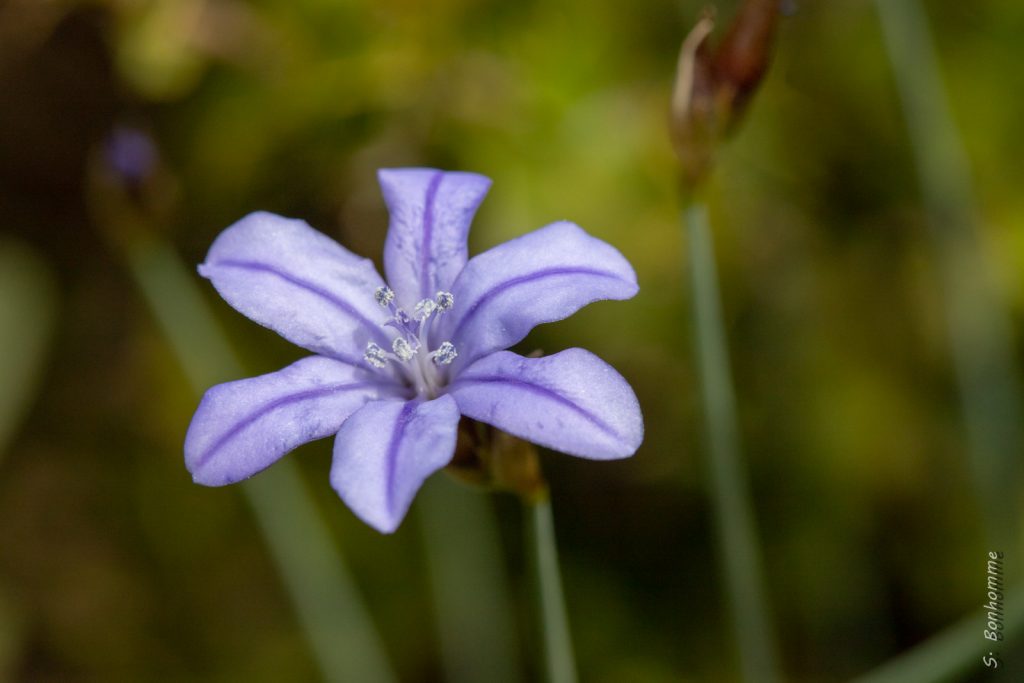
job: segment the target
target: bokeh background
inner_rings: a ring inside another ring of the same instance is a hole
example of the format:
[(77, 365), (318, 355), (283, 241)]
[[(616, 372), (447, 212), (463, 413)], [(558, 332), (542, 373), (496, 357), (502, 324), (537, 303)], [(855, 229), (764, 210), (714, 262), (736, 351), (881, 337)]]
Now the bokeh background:
[[(378, 264), (388, 219), (374, 177), (379, 167), (418, 165), (477, 171), (495, 179), (470, 235), (473, 253), (555, 220), (570, 219), (621, 249), (638, 271), (642, 291), (633, 301), (597, 303), (564, 322), (541, 327), (517, 348), (524, 352), (584, 346), (613, 364), (636, 387), (646, 418), (647, 440), (633, 459), (600, 465), (545, 452), (578, 663), (584, 681), (729, 681), (738, 676), (707, 492), (685, 244), (667, 114), (678, 46), (702, 7), (696, 2), (413, 0), (5, 0), (0, 12), (0, 679), (16, 681), (317, 680), (321, 672), (243, 489), (194, 486), (182, 463), (182, 441), (198, 396), (170, 337), (192, 339), (202, 357), (204, 332), (157, 320), (151, 299), (187, 309), (190, 295), (170, 281), (144, 296), (147, 248), (177, 259), (226, 334), (242, 368), (211, 368), (220, 380), (273, 371), (303, 353), (232, 311), (193, 270), (220, 229), (256, 208), (302, 218)], [(720, 157), (708, 191), (748, 473), (784, 668), (792, 680), (844, 681), (913, 646), (968, 614), (980, 615), (985, 589), (984, 502), (973, 484), (946, 324), (943, 281), (926, 220), (907, 130), (872, 2), (795, 2), (781, 23), (774, 63), (739, 132)], [(983, 273), (1008, 309), (1014, 359), (1021, 363), (1024, 310), (1024, 4), (995, 0), (926, 2), (955, 116), (972, 168)], [(325, 440), (291, 454), (403, 682), (446, 680), (429, 552), (445, 545), (445, 525), (424, 523), (420, 500), (398, 533), (384, 537), (356, 520), (327, 485), (331, 443)], [(515, 498), (474, 493), (436, 476), (435, 494), (478, 498), (495, 517), (503, 552), (489, 559), (508, 584), (515, 675), (538, 678), (520, 508)], [(109, 141), (117, 131), (143, 135), (119, 175), (110, 167)], [(1015, 516), (1020, 488), (996, 504)], [(727, 21), (737, 3), (721, 1), (718, 15)]]

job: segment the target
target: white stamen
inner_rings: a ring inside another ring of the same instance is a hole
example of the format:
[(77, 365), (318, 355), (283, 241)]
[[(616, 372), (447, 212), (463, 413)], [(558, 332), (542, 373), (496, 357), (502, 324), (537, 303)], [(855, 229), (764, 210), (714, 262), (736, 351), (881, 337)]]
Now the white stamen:
[(374, 299), (383, 308), (387, 309), (391, 315), (382, 325), (395, 329), (396, 334), (391, 343), (392, 352), (372, 342), (368, 342), (364, 355), (365, 362), (374, 368), (384, 369), (389, 361), (396, 363), (398, 379), (419, 396), (434, 398), (447, 382), (447, 371), (440, 367), (451, 364), (459, 356), (455, 345), (449, 341), (444, 341), (432, 351), (430, 337), (435, 320), (454, 307), (454, 295), (447, 291), (437, 291), (433, 299), (424, 299), (418, 302), (412, 310), (412, 315), (396, 305), (396, 295), (390, 287), (380, 286), (374, 292)]
[(434, 363), (440, 365), (447, 365), (453, 362), (458, 355), (456, 348), (451, 342), (445, 340), (431, 355)]
[(395, 296), (393, 291), (389, 287), (381, 286), (376, 289), (374, 294), (376, 302), (383, 308), (387, 308), (394, 299)]
[(425, 298), (416, 304), (413, 310), (413, 318), (418, 321), (427, 320), (437, 307), (434, 301)]
[(392, 348), (396, 356), (403, 362), (412, 359), (416, 352), (416, 351), (407, 340), (401, 337), (396, 337), (392, 344)]
[(364, 355), (364, 359), (372, 366), (378, 368), (383, 368), (386, 364), (386, 358), (384, 349), (372, 342), (368, 342)]
[(446, 311), (451, 309), (454, 304), (454, 298), (452, 293), (444, 291), (438, 291), (435, 297), (436, 305), (439, 311)]

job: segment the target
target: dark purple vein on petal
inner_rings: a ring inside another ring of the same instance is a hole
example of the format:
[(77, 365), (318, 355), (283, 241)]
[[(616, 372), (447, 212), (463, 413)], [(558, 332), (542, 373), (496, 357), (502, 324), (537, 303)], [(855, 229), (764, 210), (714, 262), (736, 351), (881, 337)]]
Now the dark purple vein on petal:
[(222, 448), (232, 439), (251, 426), (257, 421), (276, 410), (301, 401), (310, 400), (338, 393), (376, 386), (381, 386), (381, 382), (371, 381), (364, 381), (346, 384), (336, 384), (292, 394), (279, 398), (263, 406), (240, 420), (229, 430), (220, 436), (196, 461), (193, 469), (200, 469)]
[(435, 217), (434, 217), (436, 198), (444, 173), (439, 171), (432, 178), (427, 188), (424, 203), (421, 250), (420, 248), (420, 282), (421, 290), (420, 297), (425, 298), (431, 298), (432, 294), (429, 273), (429, 267), (432, 256), (431, 252)]
[(540, 395), (564, 406), (575, 412), (591, 423), (600, 430), (617, 439), (621, 439), (621, 435), (615, 429), (595, 415), (556, 391), (535, 383), (503, 376), (470, 376), (468, 377), (460, 377), (452, 386), (450, 391), (456, 391), (460, 385), (477, 383), (482, 384), (509, 384), (527, 391)]
[[(263, 273), (274, 276), (320, 297), (328, 302), (347, 315), (363, 324), (372, 335), (376, 336), (379, 342), (390, 343), (380, 330), (380, 326), (367, 318), (348, 303), (326, 290), (311, 282), (298, 278), (286, 273), (271, 265), (262, 262), (227, 259), (214, 262), (210, 265), (217, 267), (227, 267)], [(368, 296), (372, 295), (371, 291)]]
[(389, 513), (393, 513), (395, 475), (396, 477), (396, 461), (406, 425), (408, 424), (410, 414), (416, 405), (414, 401), (408, 401), (403, 406), (398, 416), (390, 438), (385, 458), (385, 464), (387, 468), (386, 477), (385, 506)]
[(509, 279), (499, 283), (487, 290), (470, 305), (462, 317), (451, 335), (451, 339), (458, 341), (462, 330), (487, 302), (504, 292), (520, 285), (527, 284), (549, 277), (554, 277), (566, 275), (586, 275), (621, 280), (620, 276), (611, 272), (582, 267), (555, 267), (536, 271), (529, 274)]

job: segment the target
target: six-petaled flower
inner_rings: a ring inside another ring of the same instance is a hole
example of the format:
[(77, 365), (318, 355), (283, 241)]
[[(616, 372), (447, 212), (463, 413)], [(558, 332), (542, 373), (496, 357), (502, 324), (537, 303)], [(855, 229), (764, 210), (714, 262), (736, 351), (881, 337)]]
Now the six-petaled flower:
[(274, 373), (215, 386), (204, 395), (184, 440), (186, 464), (197, 483), (226, 485), (253, 476), (302, 443), (336, 434), (330, 480), (339, 495), (362, 520), (385, 533), (398, 527), (423, 480), (452, 460), (460, 414), (538, 444), (583, 458), (610, 459), (632, 456), (643, 438), (642, 418), (634, 392), (614, 369), (584, 349), (569, 349), (546, 357), (528, 358), (504, 350), (522, 340), (535, 325), (562, 319), (594, 300), (631, 298), (637, 291), (635, 272), (618, 251), (569, 222), (554, 223), (466, 260), (469, 225), (491, 182), (481, 175), (422, 169), (380, 170), (379, 178), (391, 218), (383, 255), (387, 284), (368, 259), (359, 258), (305, 223), (267, 213), (252, 213), (225, 230), (215, 241), (199, 271), (235, 309), (314, 354)]

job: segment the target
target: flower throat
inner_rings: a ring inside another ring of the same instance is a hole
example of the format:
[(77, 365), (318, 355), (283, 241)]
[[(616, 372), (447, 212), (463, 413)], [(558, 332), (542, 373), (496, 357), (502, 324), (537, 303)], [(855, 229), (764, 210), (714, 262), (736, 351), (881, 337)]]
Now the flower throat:
[(434, 299), (423, 299), (415, 305), (411, 315), (395, 304), (395, 294), (389, 287), (383, 286), (375, 290), (374, 297), (378, 304), (391, 312), (392, 316), (384, 325), (393, 328), (399, 334), (393, 339), (390, 352), (373, 342), (368, 342), (364, 356), (365, 361), (374, 368), (384, 368), (389, 361), (396, 363), (404, 377), (420, 396), (435, 398), (444, 381), (442, 367), (451, 364), (458, 355), (456, 348), (450, 341), (444, 341), (431, 351), (429, 345), (429, 336), (435, 320), (454, 307), (454, 297), (450, 292), (442, 291), (437, 292)]

